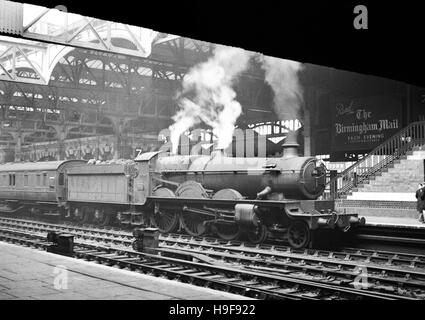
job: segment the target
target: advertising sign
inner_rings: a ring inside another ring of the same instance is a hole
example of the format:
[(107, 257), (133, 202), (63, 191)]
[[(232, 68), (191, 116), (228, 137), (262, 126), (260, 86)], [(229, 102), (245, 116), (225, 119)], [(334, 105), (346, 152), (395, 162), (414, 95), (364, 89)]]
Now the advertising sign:
[(400, 99), (389, 96), (374, 96), (369, 97), (350, 99), (340, 99), (334, 100), (333, 107), (333, 123), (332, 134), (333, 140), (332, 147), (333, 151), (342, 151), (371, 150), (399, 131), (402, 127), (401, 122), (402, 107)]

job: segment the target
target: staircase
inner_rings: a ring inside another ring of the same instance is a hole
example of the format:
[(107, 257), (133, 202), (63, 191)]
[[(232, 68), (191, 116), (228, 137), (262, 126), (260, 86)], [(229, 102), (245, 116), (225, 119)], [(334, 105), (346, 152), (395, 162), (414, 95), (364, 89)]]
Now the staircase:
[(424, 178), (424, 168), (425, 150), (423, 150), (419, 147), (415, 147), (414, 150), (410, 151), (405, 155), (396, 160), (389, 166), (373, 176), (369, 178), (368, 182), (361, 185), (356, 188), (353, 188), (346, 198), (352, 200), (360, 199), (363, 200), (386, 200), (390, 201), (396, 199), (400, 201), (416, 201), (415, 194), (418, 183), (423, 182)]
[(424, 178), (425, 147), (422, 151), (420, 147), (415, 147), (414, 150), (410, 151), (387, 167), (380, 172), (369, 178), (368, 182), (362, 184), (353, 189), (346, 195), (337, 200), (337, 208), (346, 210), (346, 212), (355, 212), (364, 216), (381, 216), (398, 217), (417, 218), (416, 203), (415, 193), (419, 182), (423, 182)]
[(365, 158), (357, 162), (329, 182), (336, 192), (332, 195), (337, 201), (336, 206), (348, 212), (356, 212), (363, 215), (370, 215), (404, 217), (417, 217), (415, 192), (418, 184), (424, 181), (425, 135), (425, 121), (412, 123), (369, 153)]

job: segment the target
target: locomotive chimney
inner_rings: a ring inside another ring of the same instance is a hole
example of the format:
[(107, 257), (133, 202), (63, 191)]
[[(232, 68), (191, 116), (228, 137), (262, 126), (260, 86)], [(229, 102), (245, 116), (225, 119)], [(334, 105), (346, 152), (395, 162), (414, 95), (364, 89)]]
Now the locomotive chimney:
[(299, 145), (297, 142), (297, 132), (295, 131), (289, 131), (285, 140), (284, 144), (282, 145), (283, 149), (283, 158), (299, 157), (298, 151)]

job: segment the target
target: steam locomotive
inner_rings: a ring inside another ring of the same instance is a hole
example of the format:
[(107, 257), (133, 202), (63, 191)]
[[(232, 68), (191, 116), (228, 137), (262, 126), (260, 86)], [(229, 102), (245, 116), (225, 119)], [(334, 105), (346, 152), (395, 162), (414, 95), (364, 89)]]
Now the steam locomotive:
[(17, 163), (0, 165), (0, 198), (4, 203), (1, 211), (15, 214), (24, 210), (33, 214), (58, 215), (62, 218), (105, 225), (115, 223), (124, 226), (154, 226), (165, 233), (181, 230), (192, 236), (215, 234), (226, 241), (244, 237), (254, 243), (261, 243), (269, 237), (285, 238), (293, 248), (301, 248), (309, 245), (313, 234), (320, 230), (329, 229), (345, 231), (366, 221), (355, 214), (347, 214), (335, 211), (334, 202), (329, 200), (317, 200), (323, 193), (326, 181), (326, 167), (315, 158), (298, 156), (297, 143), (288, 138), (284, 145), (283, 157), (277, 158), (246, 158), (228, 157), (221, 151), (215, 151), (209, 156), (194, 155), (190, 156), (165, 156), (160, 152), (141, 153), (134, 161), (129, 160), (119, 163), (99, 164), (76, 160), (33, 163)]

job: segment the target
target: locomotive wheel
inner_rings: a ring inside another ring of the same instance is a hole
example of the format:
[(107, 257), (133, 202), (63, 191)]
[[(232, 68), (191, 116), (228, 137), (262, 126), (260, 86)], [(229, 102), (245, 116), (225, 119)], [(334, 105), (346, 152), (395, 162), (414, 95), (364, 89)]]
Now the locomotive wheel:
[(183, 183), (178, 187), (176, 191), (176, 195), (177, 197), (186, 198), (207, 198), (208, 194), (201, 184), (195, 181), (190, 180)]
[[(158, 228), (160, 232), (165, 233), (169, 233), (175, 231), (178, 226), (179, 218), (177, 214), (169, 209), (159, 209), (158, 211), (151, 215), (151, 224)], [(153, 192), (155, 196), (164, 197), (175, 198), (175, 194), (171, 190), (167, 188), (159, 188)]]
[(217, 235), (222, 239), (228, 241), (236, 240), (240, 235), (240, 229), (238, 225), (236, 224), (216, 224), (215, 226)]
[[(227, 241), (231, 241), (236, 239), (240, 237), (241, 232), (239, 227), (236, 223), (234, 224), (216, 224), (215, 226), (217, 235), (222, 239)], [(227, 200), (236, 200), (243, 199), (243, 196), (237, 191), (233, 189), (222, 189), (215, 193), (212, 199)]]
[(186, 212), (182, 212), (180, 221), (181, 221), (182, 226), (187, 233), (192, 236), (202, 236), (207, 230), (207, 226), (203, 223), (207, 220), (201, 218), (202, 217), (195, 213)]
[(265, 225), (261, 224), (258, 227), (254, 228), (247, 233), (248, 240), (252, 243), (257, 244), (259, 244), (265, 241), (267, 237), (267, 228)]
[[(185, 212), (183, 209), (180, 219), (181, 224), (184, 229), (189, 235), (194, 236), (202, 236), (207, 230), (207, 226), (203, 223), (210, 219), (198, 214), (190, 212)], [(186, 181), (179, 186), (176, 191), (177, 197), (188, 198), (207, 198), (208, 196), (207, 192), (200, 183), (193, 181)]]
[(288, 240), (289, 243), (291, 247), (298, 249), (306, 247), (310, 241), (310, 231), (307, 224), (305, 222), (301, 221), (297, 221), (290, 225), (287, 232)]

